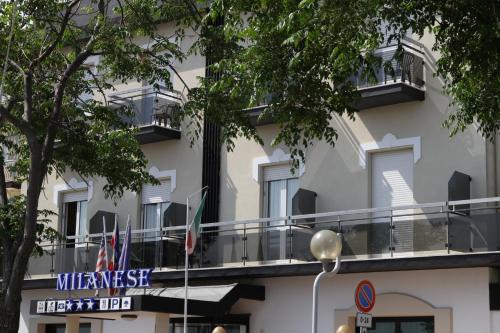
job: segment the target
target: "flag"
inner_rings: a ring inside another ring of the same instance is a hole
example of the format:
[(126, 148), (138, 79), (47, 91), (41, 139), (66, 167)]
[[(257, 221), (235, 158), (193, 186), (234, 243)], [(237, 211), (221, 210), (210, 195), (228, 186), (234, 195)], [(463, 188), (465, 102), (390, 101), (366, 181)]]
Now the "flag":
[(101, 272), (106, 269), (106, 264), (107, 260), (106, 259), (107, 255), (106, 244), (106, 239), (105, 232), (103, 229), (102, 238), (100, 244), (96, 266), (96, 272)]
[(186, 238), (185, 249), (190, 256), (194, 251), (199, 233), (200, 229), (202, 213), (204, 206), (207, 192), (205, 192), (203, 196), (200, 204), (195, 214), (193, 221), (189, 226), (188, 233)]
[[(120, 256), (118, 264), (118, 270), (120, 271), (124, 271), (129, 269), (130, 252), (131, 232), (130, 221), (129, 219), (127, 224), (124, 241), (122, 246), (122, 250)], [(126, 289), (127, 288), (124, 288), (120, 289), (120, 295), (125, 295)]]
[[(119, 249), (119, 229), (117, 220), (115, 217), (115, 224), (113, 233), (111, 239), (110, 243), (112, 250), (112, 254), (111, 258), (108, 263), (108, 271), (116, 271), (118, 268), (119, 256), (120, 258)], [(112, 288), (113, 289), (109, 289), (109, 295), (112, 296), (115, 294), (116, 290)]]

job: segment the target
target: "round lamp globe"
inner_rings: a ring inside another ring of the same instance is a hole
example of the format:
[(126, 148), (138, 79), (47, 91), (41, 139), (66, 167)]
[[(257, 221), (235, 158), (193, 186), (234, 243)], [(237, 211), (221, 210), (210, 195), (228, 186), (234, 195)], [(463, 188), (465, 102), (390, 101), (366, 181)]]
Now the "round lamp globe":
[(322, 230), (314, 234), (311, 240), (310, 245), (310, 250), (314, 257), (318, 260), (324, 262), (332, 261), (336, 259), (341, 253), (342, 247), (342, 241), (340, 236), (336, 233), (330, 230)]

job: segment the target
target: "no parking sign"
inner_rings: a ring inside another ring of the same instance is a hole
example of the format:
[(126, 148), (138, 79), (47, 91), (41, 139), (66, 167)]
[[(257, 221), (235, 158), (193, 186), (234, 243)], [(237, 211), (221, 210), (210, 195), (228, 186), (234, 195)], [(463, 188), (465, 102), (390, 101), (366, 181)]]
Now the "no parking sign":
[(370, 281), (366, 280), (362, 280), (356, 288), (355, 293), (355, 303), (358, 310), (363, 313), (368, 313), (374, 307), (376, 298), (375, 289)]
[(358, 310), (359, 311), (356, 317), (356, 326), (360, 328), (360, 333), (366, 333), (368, 328), (372, 328), (372, 315), (369, 313), (375, 305), (375, 300), (376, 296), (375, 289), (370, 281), (366, 280), (362, 280), (357, 286), (355, 290), (355, 303)]

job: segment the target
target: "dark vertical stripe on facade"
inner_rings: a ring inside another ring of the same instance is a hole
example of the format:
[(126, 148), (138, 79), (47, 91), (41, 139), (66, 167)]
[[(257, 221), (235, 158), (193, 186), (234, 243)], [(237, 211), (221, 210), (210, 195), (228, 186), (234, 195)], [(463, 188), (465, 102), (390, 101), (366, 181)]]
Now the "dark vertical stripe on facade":
[[(221, 130), (220, 126), (205, 119), (204, 123), (203, 142), (203, 146), (202, 185), (210, 187), (209, 188), (206, 199), (205, 208), (202, 217), (202, 223), (219, 222), (219, 209), (220, 187), (220, 171), (221, 149), (220, 138)], [(209, 52), (206, 57), (206, 68), (205, 75), (208, 77), (215, 75), (210, 70), (208, 66), (215, 61)], [(222, 19), (218, 19), (215, 23), (215, 25), (219, 26), (223, 23)]]

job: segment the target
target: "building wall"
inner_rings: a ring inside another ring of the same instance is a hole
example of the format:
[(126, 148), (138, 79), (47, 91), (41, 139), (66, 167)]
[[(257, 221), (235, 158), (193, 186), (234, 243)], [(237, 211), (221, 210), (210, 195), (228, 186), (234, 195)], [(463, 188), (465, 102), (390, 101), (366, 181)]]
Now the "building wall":
[[(383, 306), (393, 306), (397, 304), (398, 296), (394, 296), (394, 302), (380, 301), (373, 309), (374, 315), (385, 316), (412, 316), (431, 313), (433, 308), (442, 316), (446, 316), (447, 310), (451, 310), (449, 332), (445, 320), (436, 325), (436, 333), (444, 333), (497, 332), (498, 321), (497, 314), (489, 311), (489, 297), (488, 293), (489, 273), (488, 267), (469, 269), (438, 270), (352, 274), (342, 274), (323, 279), (320, 283), (318, 333), (333, 333), (339, 325), (349, 323), (335, 317), (336, 312), (340, 316), (346, 309), (354, 315), (354, 290), (360, 280), (369, 279), (373, 284), (378, 295), (403, 295), (413, 298), (414, 302), (405, 302), (401, 305), (407, 307), (392, 313)], [(265, 302), (253, 301), (239, 301), (232, 311), (234, 313), (250, 313), (250, 333), (308, 332), (311, 328), (311, 313), (313, 277), (291, 277), (258, 280), (254, 282), (266, 286), (266, 298)], [(428, 303), (429, 312), (417, 312), (418, 303)]]
[[(448, 200), (448, 181), (454, 171), (460, 171), (471, 176), (471, 198), (486, 197), (486, 153), (485, 142), (474, 126), (470, 126), (462, 133), (450, 138), (447, 130), (441, 126), (452, 110), (449, 98), (442, 94), (442, 80), (438, 77), (434, 77), (434, 67), (428, 63), (430, 58), (425, 61), (425, 100), (398, 104), (363, 110), (355, 114), (354, 120), (344, 117), (334, 116), (331, 124), (337, 131), (339, 135), (334, 148), (323, 142), (317, 142), (306, 151), (305, 172), (300, 178), (300, 187), (317, 193), (316, 203), (317, 212), (366, 208), (371, 207), (370, 196), (370, 153), (362, 149), (381, 143), (410, 138), (420, 140), (420, 159), (414, 163), (414, 195), (416, 203), (438, 202)], [(237, 140), (234, 150), (230, 152), (223, 150), (222, 154), (221, 185), (221, 220), (254, 219), (262, 216), (262, 198), (260, 181), (252, 180), (252, 167), (254, 160), (263, 157), (270, 157), (281, 149), (285, 154), (289, 151), (284, 147), (271, 147), (270, 143), (280, 129), (276, 125), (258, 126), (259, 133), (265, 142), (265, 146), (243, 139)]]

